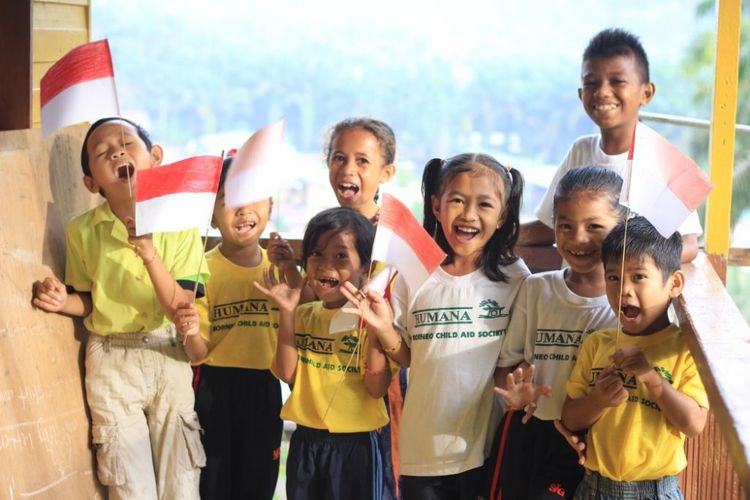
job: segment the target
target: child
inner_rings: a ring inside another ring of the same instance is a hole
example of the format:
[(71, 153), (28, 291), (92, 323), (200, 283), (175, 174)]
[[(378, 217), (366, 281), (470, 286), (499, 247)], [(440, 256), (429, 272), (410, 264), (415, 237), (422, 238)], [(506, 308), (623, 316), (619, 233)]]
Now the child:
[(387, 353), (401, 364), (410, 367), (409, 389), (406, 396), (399, 441), (401, 465), (401, 491), (404, 499), (443, 498), (474, 499), (482, 493), (488, 434), (493, 418), (493, 378), (511, 306), (522, 281), (529, 273), (524, 263), (513, 255), (513, 246), (518, 236), (520, 200), (524, 183), (519, 171), (503, 166), (490, 156), (481, 154), (462, 154), (444, 161), (436, 159), (426, 165), (423, 177), (425, 211), (424, 226), (449, 256), (418, 290), (408, 290), (404, 281), (397, 279), (392, 292), (394, 323), (390, 322), (390, 312), (383, 298), (372, 292), (367, 293), (368, 309), (353, 295), (350, 299), (362, 309), (363, 317)]
[[(524, 225), (524, 231), (529, 230), (531, 236), (522, 238), (524, 244), (552, 243), (554, 235), (549, 228), (553, 227), (552, 207), (556, 184), (568, 170), (590, 165), (598, 165), (611, 169), (621, 176), (627, 165), (627, 158), (640, 108), (650, 102), (655, 93), (655, 86), (650, 80), (648, 58), (638, 38), (623, 29), (605, 29), (592, 38), (583, 54), (581, 78), (582, 87), (578, 89), (578, 95), (587, 114), (600, 129), (600, 134), (580, 137), (574, 142), (554, 176), (546, 193), (536, 210), (538, 221)], [(698, 253), (698, 238), (703, 232), (697, 213), (693, 212), (680, 228), (683, 238), (682, 262), (691, 262)]]
[(86, 345), (85, 372), (86, 399), (91, 413), (93, 446), (96, 451), (99, 481), (108, 487), (110, 497), (148, 499), (198, 498), (199, 469), (206, 464), (194, 407), (190, 365), (172, 322), (180, 302), (190, 302), (196, 279), (201, 283), (205, 276), (195, 276), (202, 267), (202, 243), (196, 230), (134, 236), (133, 200), (131, 195), (138, 171), (158, 166), (162, 159), (162, 147), (153, 144), (141, 127), (127, 119), (112, 117), (99, 120), (88, 129), (82, 148), (83, 181), (88, 190), (106, 197), (103, 204), (73, 219), (67, 227), (66, 287), (53, 277), (35, 284), (34, 305), (44, 310), (84, 318), (84, 324), (91, 334)]
[(211, 224), (222, 233), (221, 243), (205, 255), (211, 275), (206, 285), (206, 297), (197, 302), (197, 310), (190, 304), (183, 304), (175, 320), (178, 330), (186, 338), (185, 351), (199, 366), (196, 394), (196, 409), (204, 431), (203, 440), (208, 462), (201, 474), (200, 490), (202, 499), (244, 498), (271, 499), (275, 490), (279, 468), (280, 446), (283, 423), (279, 416), (281, 408), (281, 390), (279, 380), (271, 373), (271, 364), (276, 348), (278, 332), (278, 312), (253, 285), (271, 266), (267, 253), (258, 243), (270, 217), (273, 202), (268, 199), (237, 208), (227, 208), (224, 204), (224, 183), (233, 159), (226, 158), (223, 165)]
[(367, 336), (365, 329), (329, 335), (329, 324), (332, 317), (347, 301), (340, 288), (346, 280), (361, 286), (367, 275), (375, 230), (368, 219), (348, 207), (324, 210), (311, 219), (304, 234), (302, 253), (308, 283), (320, 301), (298, 305), (301, 290), (276, 279), (271, 271), (264, 271), (265, 286), (255, 284), (279, 309), (279, 336), (275, 362), (280, 378), (294, 387), (281, 412), (282, 418), (296, 422), (298, 427), (291, 439), (286, 467), (288, 499), (381, 499), (383, 486), (378, 441), (374, 431), (387, 423), (388, 418), (383, 400), (391, 377), (387, 359), (376, 339)]
[[(505, 416), (500, 440), (505, 446), (499, 451), (490, 497), (512, 499), (571, 498), (582, 476), (577, 454), (555, 428), (554, 421), (560, 418), (565, 396), (565, 383), (575, 362), (581, 341), (591, 332), (616, 325), (616, 319), (608, 304), (605, 292), (604, 268), (601, 262), (601, 245), (607, 235), (624, 216), (625, 208), (618, 204), (622, 180), (614, 171), (599, 167), (586, 167), (569, 171), (558, 182), (554, 200), (556, 249), (570, 265), (565, 269), (532, 275), (524, 281), (514, 305), (507, 333), (503, 342), (500, 357), (499, 393), (504, 397), (508, 410), (523, 410), (528, 404), (528, 411), (509, 411)], [(537, 402), (535, 397), (539, 392), (547, 396)], [(507, 376), (519, 364), (518, 368), (508, 380)]]
[[(376, 224), (379, 216), (377, 201), (379, 193), (379, 185), (392, 179), (396, 172), (395, 160), (396, 142), (394, 133), (390, 126), (380, 120), (364, 117), (343, 119), (331, 128), (324, 150), (325, 157), (329, 172), (329, 180), (340, 206), (352, 208)], [(392, 438), (398, 431), (406, 383), (406, 369), (398, 377), (394, 377), (388, 391), (386, 402), (391, 422), (378, 432), (384, 464), (384, 498), (388, 500), (398, 498), (398, 466), (397, 439)], [(296, 265), (290, 245), (277, 237), (272, 239), (268, 249), (275, 247), (284, 248), (290, 257), (286, 260), (279, 260), (272, 256), (271, 261), (287, 274), (292, 287), (300, 278), (296, 278)], [(375, 263), (373, 274), (379, 272), (383, 267)]]
[(698, 435), (705, 425), (708, 405), (707, 396), (694, 362), (677, 325), (669, 323), (668, 308), (671, 300), (679, 296), (684, 285), (684, 276), (680, 269), (681, 239), (677, 231), (668, 239), (662, 237), (645, 218), (637, 217), (618, 225), (604, 241), (601, 255), (605, 266), (606, 293), (611, 308), (617, 313), (622, 324), (622, 332), (612, 329), (602, 330), (590, 335), (582, 344), (579, 357), (566, 386), (567, 397), (562, 412), (563, 425), (574, 431), (588, 429), (586, 466), (589, 471), (577, 489), (575, 498), (644, 498), (661, 499), (682, 498), (676, 475), (687, 466), (684, 448), (685, 437)]

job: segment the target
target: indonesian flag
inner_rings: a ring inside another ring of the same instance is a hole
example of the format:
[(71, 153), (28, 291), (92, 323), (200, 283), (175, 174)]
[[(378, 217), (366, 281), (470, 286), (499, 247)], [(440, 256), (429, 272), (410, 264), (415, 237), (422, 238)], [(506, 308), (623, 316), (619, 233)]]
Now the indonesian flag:
[(628, 159), (630, 167), (625, 171), (620, 203), (629, 207), (631, 211), (643, 216), (666, 238), (672, 235), (692, 212), (706, 199), (713, 186), (706, 175), (695, 162), (651, 128), (638, 121), (635, 128)]
[(92, 122), (100, 118), (110, 116), (120, 116), (114, 80), (114, 72), (108, 43), (106, 39), (85, 44), (73, 49), (51, 67), (42, 78), (40, 84), (41, 120), (43, 136), (46, 137), (63, 127), (85, 121)]
[(137, 172), (135, 209), (136, 219), (136, 235), (141, 235), (156, 232), (180, 231), (185, 229), (205, 226), (212, 214), (221, 171), (222, 158), (214, 156), (199, 156), (182, 160), (172, 164)]
[(269, 198), (275, 195), (278, 191), (283, 174), (282, 168), (286, 151), (283, 140), (285, 122), (283, 119), (257, 131), (242, 145), (232, 162), (224, 184), (225, 205), (229, 208), (239, 207)]
[(406, 282), (411, 291), (415, 292), (441, 263), (447, 256), (437, 244), (423, 228), (404, 204), (394, 197), (388, 194), (384, 194), (381, 206), (377, 229), (372, 252), (372, 259), (382, 261), (395, 267)]

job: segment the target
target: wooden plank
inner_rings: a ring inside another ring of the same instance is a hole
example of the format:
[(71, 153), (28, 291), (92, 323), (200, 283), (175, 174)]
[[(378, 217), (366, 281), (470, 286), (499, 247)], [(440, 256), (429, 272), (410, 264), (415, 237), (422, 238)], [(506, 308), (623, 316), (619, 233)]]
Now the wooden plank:
[(34, 0), (34, 4), (54, 4), (71, 5), (86, 6), (90, 5), (90, 0)]
[(742, 19), (741, 0), (717, 0), (717, 19), (714, 81), (709, 153), (710, 177), (715, 187), (707, 202), (706, 213), (706, 252), (710, 255), (726, 257), (729, 249), (730, 235), (730, 223), (735, 147), (735, 126), (737, 103), (740, 40), (740, 23)]
[(55, 3), (43, 3), (35, 2), (33, 12), (33, 29), (86, 29), (87, 25), (87, 7), (84, 5), (70, 5)]
[(729, 251), (728, 264), (732, 266), (750, 266), (750, 249), (746, 248), (730, 248)]
[(34, 38), (33, 51), (33, 58), (34, 62), (54, 62), (67, 53), (71, 49), (88, 41), (88, 30), (82, 27), (81, 29), (68, 31), (60, 30), (55, 30), (35, 29), (33, 33)]
[(31, 55), (32, 51), (31, 36), (31, 0), (15, 0), (3, 2), (0, 6), (0, 44), (2, 55), (2, 59), (0, 63), (0, 130), (16, 130), (29, 128), (31, 124)]
[(692, 490), (686, 491), (686, 498), (745, 498), (745, 492), (750, 490), (750, 401), (746, 396), (746, 380), (742, 375), (750, 357), (750, 328), (726, 290), (706, 255), (701, 253), (692, 263), (683, 265), (686, 276), (686, 286), (680, 298), (675, 301), (675, 308), (687, 342), (695, 359), (702, 380), (707, 390), (715, 423), (709, 424), (705, 432), (696, 440), (690, 440), (688, 447), (698, 447), (691, 455), (695, 457), (686, 474)]
[(96, 480), (93, 452), (90, 446), (90, 430), (84, 401), (82, 356), (86, 333), (81, 321), (33, 310), (30, 302), (32, 281), (54, 274), (61, 277), (64, 271), (65, 248), (64, 225), (71, 216), (87, 209), (99, 201), (84, 190), (80, 180), (79, 151), (86, 126), (71, 128), (47, 140), (42, 140), (40, 131), (35, 129), (0, 133), (0, 197), (4, 202), (1, 218), (3, 250), (0, 254), (0, 367), (0, 482), (3, 498), (16, 499), (29, 497), (55, 499), (82, 498), (102, 498), (104, 493)]
[(33, 62), (32, 67), (32, 76), (31, 80), (32, 90), (39, 90), (40, 84), (41, 79), (44, 75), (55, 62)]
[(40, 92), (38, 88), (32, 91), (32, 126), (36, 127), (40, 126), (41, 117), (40, 102)]

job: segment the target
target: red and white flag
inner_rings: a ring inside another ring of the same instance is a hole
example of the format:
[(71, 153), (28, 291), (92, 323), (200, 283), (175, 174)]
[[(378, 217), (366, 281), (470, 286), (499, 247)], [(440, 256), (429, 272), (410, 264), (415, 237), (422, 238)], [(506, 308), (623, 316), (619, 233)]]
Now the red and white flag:
[(179, 231), (195, 227), (204, 227), (209, 221), (212, 214), (222, 166), (222, 158), (214, 156), (199, 156), (182, 160), (172, 164), (139, 171), (136, 175), (136, 191), (135, 202), (136, 234), (141, 235), (156, 232)]
[(114, 80), (114, 71), (107, 39), (84, 44), (71, 50), (51, 67), (41, 79), (40, 86), (41, 121), (43, 136), (46, 137), (63, 127), (85, 121), (92, 122), (100, 118), (110, 116), (120, 116)]
[(415, 292), (443, 261), (446, 255), (439, 246), (424, 229), (405, 205), (397, 199), (389, 194), (384, 194), (380, 209), (380, 213), (372, 253), (372, 259), (384, 262), (395, 267), (406, 282), (411, 291)]
[(243, 145), (235, 155), (225, 181), (224, 188), (224, 201), (226, 206), (230, 208), (243, 206), (274, 196), (278, 191), (283, 174), (283, 167), (285, 163), (286, 149), (284, 145), (284, 132), (285, 122), (283, 119), (255, 132)]
[(671, 236), (685, 220), (707, 197), (713, 187), (707, 176), (694, 161), (650, 127), (638, 122), (635, 128), (629, 155), (629, 168), (625, 171), (620, 203), (629, 207), (631, 211), (643, 216), (665, 237)]

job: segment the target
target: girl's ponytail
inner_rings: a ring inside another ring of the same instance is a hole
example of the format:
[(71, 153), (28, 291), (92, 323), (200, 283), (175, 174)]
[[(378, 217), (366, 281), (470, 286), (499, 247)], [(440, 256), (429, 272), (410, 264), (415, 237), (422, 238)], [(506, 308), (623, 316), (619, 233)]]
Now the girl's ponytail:
[(439, 223), (432, 210), (432, 196), (439, 196), (440, 183), (440, 179), (444, 162), (442, 159), (435, 158), (427, 162), (424, 168), (422, 180), (422, 192), (424, 204), (423, 226), (426, 231), (435, 238), (437, 231), (440, 231)]

